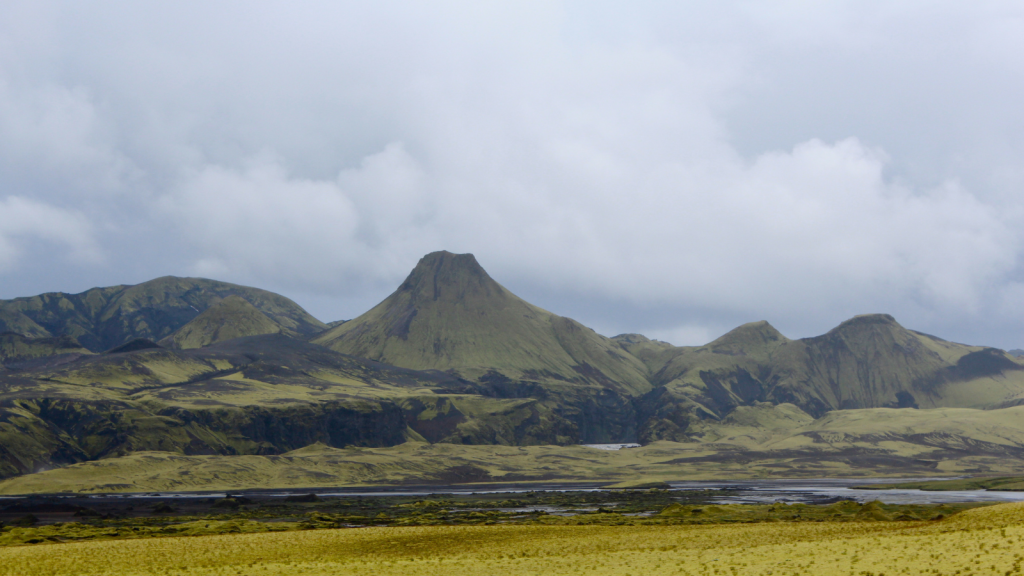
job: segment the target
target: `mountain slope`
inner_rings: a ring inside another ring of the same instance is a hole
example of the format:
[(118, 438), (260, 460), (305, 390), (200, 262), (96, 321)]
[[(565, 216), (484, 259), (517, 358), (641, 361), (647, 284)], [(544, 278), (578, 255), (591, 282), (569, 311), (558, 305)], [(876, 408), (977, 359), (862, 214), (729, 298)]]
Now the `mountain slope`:
[[(1002, 351), (996, 349), (956, 344), (905, 329), (890, 316), (878, 314), (859, 316), (847, 321), (824, 335), (799, 341), (797, 345), (780, 349), (774, 374), (778, 381), (770, 393), (773, 398), (819, 407), (815, 411), (889, 406), (930, 408), (945, 407), (986, 408), (1016, 392), (1024, 392), (1024, 366)], [(992, 378), (997, 377), (1005, 386)]]
[(178, 453), (143, 452), (0, 481), (0, 494), (128, 492), (269, 489), (381, 485), (450, 484), (471, 469), (474, 482), (582, 482), (753, 479), (909, 477), (1021, 474), (1024, 470), (1024, 407), (987, 411), (964, 409), (872, 409), (839, 411), (815, 421), (792, 405), (743, 407), (727, 422), (708, 433), (712, 441), (683, 443), (657, 442), (639, 448), (611, 451), (579, 446), (477, 446), (408, 442), (397, 446), (340, 450), (317, 444), (278, 456), (182, 455)]
[(68, 336), (64, 336), (57, 338), (32, 338), (11, 332), (0, 333), (0, 365), (32, 359), (64, 354), (91, 354), (91, 352), (83, 348), (75, 339)]
[(161, 347), (83, 357), (73, 362), (0, 374), (0, 477), (142, 450), (167, 450), (187, 454), (275, 454), (321, 441), (331, 445), (389, 445), (404, 441), (407, 429), (401, 407), (389, 399), (410, 394), (428, 394), (450, 378), (388, 367), (354, 358), (278, 334), (230, 340), (195, 350), (168, 350)]
[(650, 368), (655, 389), (641, 400), (640, 438), (647, 441), (661, 438), (679, 440), (703, 434), (702, 420), (719, 420), (740, 406), (748, 406), (758, 402), (791, 403), (816, 417), (835, 410), (889, 407), (938, 408), (942, 407), (993, 408), (1024, 404), (1024, 364), (1000, 350), (952, 343), (903, 328), (889, 314), (859, 315), (821, 336), (790, 341), (765, 322), (744, 325), (704, 347), (656, 348), (637, 338), (620, 339), (620, 345), (641, 357)]
[(328, 327), (289, 299), (267, 291), (211, 280), (167, 276), (136, 285), (95, 288), (79, 294), (52, 293), (0, 301), (0, 331), (11, 331), (34, 337), (69, 335), (77, 339), (85, 348), (97, 352), (109, 349), (136, 338), (159, 340), (179, 329), (211, 306), (231, 295), (241, 297), (282, 327), (302, 335), (312, 335)]
[(230, 295), (212, 306), (159, 343), (165, 346), (180, 349), (198, 348), (226, 340), (243, 337), (278, 333), (282, 332), (282, 327), (241, 297)]
[[(892, 408), (920, 429), (927, 422), (927, 438), (899, 430), (900, 441), (956, 451), (955, 444), (976, 442), (978, 431), (940, 438), (947, 409), (985, 409), (970, 420), (983, 423), (992, 410), (1024, 407), (1024, 361), (994, 349), (953, 343), (903, 328), (889, 315), (856, 316), (821, 336), (791, 341), (766, 322), (746, 323), (705, 346), (677, 347), (632, 333), (608, 339), (574, 321), (529, 304), (490, 278), (472, 255), (438, 252), (426, 255), (397, 290), (375, 308), (353, 320), (324, 326), (288, 299), (264, 291), (210, 280), (165, 277), (135, 286), (100, 288), (76, 295), (51, 294), (0, 302), (0, 327), (14, 327), (17, 333), (0, 334), (0, 476), (143, 450), (164, 450), (187, 454), (277, 454), (318, 440), (330, 445), (388, 446), (408, 439), (437, 443), (533, 445), (671, 440), (694, 445), (735, 444), (734, 460), (777, 440), (808, 458), (837, 441), (826, 431), (809, 428), (813, 419), (850, 423), (859, 409), (857, 442), (835, 449), (836, 458), (872, 458), (885, 440), (873, 437), (872, 417), (893, 425)], [(904, 454), (901, 465), (921, 466)], [(680, 450), (717, 451), (717, 446)]]
[(65, 355), (19, 365), (0, 373), (0, 477), (142, 450), (162, 450), (188, 454), (275, 454), (319, 441), (332, 446), (388, 446), (411, 439), (470, 444), (577, 444), (577, 429), (548, 405), (535, 399), (490, 398), (462, 393), (467, 383), (444, 373), (402, 369), (347, 355), (277, 333), (231, 339), (195, 349), (176, 350), (153, 346), (125, 346), (127, 351), (90, 355)]
[(506, 379), (600, 385), (626, 394), (643, 393), (650, 389), (643, 364), (624, 351), (614, 342), (570, 319), (558, 316), (525, 302), (491, 279), (472, 255), (435, 252), (424, 257), (395, 293), (367, 313), (317, 336), (314, 342), (344, 353), (415, 369), (453, 370), (465, 378), (478, 381), (496, 375)]

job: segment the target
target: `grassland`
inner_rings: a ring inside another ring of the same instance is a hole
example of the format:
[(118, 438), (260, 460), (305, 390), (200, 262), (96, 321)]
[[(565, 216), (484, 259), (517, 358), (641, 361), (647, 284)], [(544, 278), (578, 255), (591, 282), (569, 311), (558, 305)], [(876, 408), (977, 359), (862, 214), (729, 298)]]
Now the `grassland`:
[(88, 542), (0, 548), (0, 575), (35, 576), (67, 574), (124, 575), (172, 574), (193, 575), (265, 574), (270, 575), (312, 575), (347, 574), (372, 576), (434, 574), (573, 574), (784, 575), (1007, 574), (1020, 574), (1024, 544), (1024, 504), (1005, 504), (966, 511), (940, 521), (904, 522), (789, 522), (741, 524), (649, 526), (550, 526), (536, 525), (444, 526), (323, 530)]
[(769, 522), (905, 522), (934, 521), (991, 503), (893, 504), (840, 501), (829, 504), (720, 504), (718, 498), (729, 497), (731, 490), (628, 490), (497, 492), (435, 494), (427, 497), (405, 494), (377, 495), (278, 495), (256, 492), (241, 495), (180, 498), (169, 496), (122, 498), (47, 497), (24, 499), (0, 508), (0, 546), (103, 540), (363, 527), (513, 525), (578, 526), (657, 526), (727, 524)]
[(79, 345), (74, 339), (65, 336), (56, 338), (44, 337), (33, 338), (11, 332), (1, 332), (0, 337), (0, 365), (30, 359), (62, 354), (93, 354)]
[[(640, 479), (646, 482), (688, 479), (751, 478), (907, 476), (908, 470), (922, 476), (937, 474), (936, 465), (911, 467), (914, 457), (872, 456), (861, 466), (846, 450), (829, 453), (822, 451), (767, 453), (730, 452), (709, 446), (660, 442), (647, 447), (616, 453), (581, 447), (533, 446), (527, 447), (447, 445), (412, 442), (389, 448), (358, 448), (338, 449), (316, 446), (277, 456), (189, 456), (168, 452), (137, 452), (123, 457), (103, 459), (0, 481), (0, 494), (237, 490), (255, 487), (297, 489), (319, 487), (419, 484), (606, 481), (611, 482)], [(1021, 474), (1024, 463), (990, 456), (945, 461), (939, 473), (960, 475), (979, 466)]]
[[(315, 444), (279, 455), (188, 455), (167, 451), (143, 451), (10, 478), (0, 482), (0, 494), (237, 490), (253, 488), (303, 488), (377, 485), (533, 482), (657, 482), (689, 479), (858, 477), (1017, 476), (1024, 474), (1019, 421), (1024, 417), (1024, 406), (988, 411), (964, 409), (878, 409), (837, 411), (817, 420), (794, 417), (795, 407), (762, 405), (737, 409), (724, 424), (707, 427), (708, 442), (656, 442), (637, 448), (609, 452), (581, 446), (528, 446), (470, 445), (411, 441), (391, 447), (336, 448)], [(453, 403), (469, 414), (492, 412), (522, 400), (490, 400), (479, 408), (454, 396)]]

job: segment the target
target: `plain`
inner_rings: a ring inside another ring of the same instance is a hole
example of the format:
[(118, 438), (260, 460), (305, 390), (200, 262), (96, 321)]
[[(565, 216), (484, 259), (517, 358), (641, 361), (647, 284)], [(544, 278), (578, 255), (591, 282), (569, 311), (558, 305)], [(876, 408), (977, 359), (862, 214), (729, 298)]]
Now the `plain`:
[(1024, 504), (1005, 504), (966, 511), (939, 521), (906, 523), (884, 522), (845, 523), (817, 522), (684, 526), (483, 526), (340, 529), (294, 532), (106, 541), (0, 548), (0, 575), (35, 576), (73, 574), (132, 576), (163, 574), (198, 575), (264, 574), (269, 575), (315, 575), (344, 574), (373, 576), (435, 574), (574, 574), (785, 575), (1020, 574), (1024, 544)]

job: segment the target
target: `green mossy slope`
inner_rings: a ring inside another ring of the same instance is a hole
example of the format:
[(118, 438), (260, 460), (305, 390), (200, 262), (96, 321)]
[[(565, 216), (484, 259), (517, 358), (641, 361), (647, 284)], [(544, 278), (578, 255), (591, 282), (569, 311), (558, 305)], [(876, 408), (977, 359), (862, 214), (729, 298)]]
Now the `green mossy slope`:
[(570, 319), (558, 316), (525, 302), (491, 279), (471, 254), (458, 255), (445, 252), (435, 252), (424, 257), (397, 291), (364, 315), (334, 328), (317, 337), (312, 341), (341, 352), (412, 369), (454, 370), (466, 378), (477, 380), (496, 373), (513, 380), (576, 382), (583, 384), (596, 384), (630, 394), (643, 393), (650, 389), (644, 365), (612, 341)]
[[(857, 465), (871, 469), (932, 470), (942, 458), (961, 463), (949, 470), (968, 470), (972, 450), (1018, 460), (1020, 422), (998, 420), (1024, 404), (1024, 361), (996, 349), (956, 344), (903, 328), (888, 314), (857, 316), (821, 336), (791, 341), (766, 322), (746, 323), (705, 346), (677, 347), (632, 333), (608, 339), (574, 321), (526, 303), (489, 277), (472, 255), (436, 252), (424, 257), (401, 286), (378, 306), (354, 320), (324, 326), (288, 299), (263, 291), (209, 280), (166, 277), (135, 286), (100, 288), (76, 295), (51, 294), (0, 302), (0, 326), (18, 330), (0, 337), (0, 477), (149, 449), (193, 455), (275, 454), (318, 440), (330, 445), (389, 446), (408, 439), (438, 443), (516, 445), (675, 441), (681, 462), (707, 457), (707, 467), (725, 473), (744, 459), (797, 469), (802, 465), (825, 475)], [(826, 454), (834, 469), (810, 462)]]
[(1024, 403), (1024, 363), (1000, 350), (957, 344), (903, 328), (889, 315), (876, 314), (854, 317), (822, 336), (790, 341), (765, 322), (745, 324), (704, 347), (671, 347), (632, 335), (616, 337), (622, 347), (642, 359), (649, 368), (655, 389), (639, 400), (639, 436), (642, 441), (665, 439), (681, 441), (703, 434), (703, 420), (720, 420), (739, 406), (749, 406), (761, 402), (796, 405), (812, 416), (821, 416), (831, 411), (883, 407), (932, 408), (950, 407), (983, 408), (1008, 407)]
[[(514, 482), (655, 482), (698, 479), (749, 478), (895, 477), (977, 474), (1020, 475), (1024, 470), (1024, 432), (1019, 425), (1024, 406), (990, 411), (963, 409), (882, 409), (841, 411), (834, 417), (809, 421), (793, 407), (762, 407), (752, 420), (749, 413), (736, 426), (723, 425), (711, 441), (682, 443), (660, 441), (638, 448), (609, 451), (580, 446), (521, 446), (436, 444), (409, 442), (389, 447), (333, 448), (320, 443), (280, 455), (187, 455), (163, 452), (139, 452), (0, 481), (0, 494), (71, 492), (134, 492), (188, 490), (238, 490), (250, 488), (302, 488), (366, 485), (487, 483)], [(770, 432), (758, 427), (768, 419), (776, 424)], [(885, 424), (876, 430), (872, 423), (880, 420)]]
[(278, 333), (282, 332), (282, 327), (272, 320), (243, 298), (234, 295), (230, 295), (212, 306), (168, 337), (162, 340), (160, 344), (169, 347), (180, 349), (198, 348), (226, 340), (243, 337)]
[(387, 446), (413, 438), (477, 444), (565, 444), (578, 442), (578, 428), (549, 405), (532, 398), (504, 399), (457, 393), (466, 383), (441, 372), (428, 373), (393, 367), (349, 356), (277, 333), (229, 340), (198, 349), (174, 350), (159, 347), (96, 355), (0, 374), (0, 477), (144, 450), (172, 451), (187, 454), (275, 454), (317, 441), (333, 446)]
[(32, 338), (11, 332), (0, 333), (0, 365), (38, 358), (64, 354), (92, 354), (92, 352), (84, 348), (73, 338), (69, 336)]
[(167, 276), (136, 285), (95, 288), (79, 294), (52, 293), (0, 301), (0, 331), (11, 331), (34, 337), (69, 335), (75, 338), (86, 348), (95, 352), (111, 349), (136, 338), (144, 338), (156, 341), (168, 336), (226, 297), (234, 295), (244, 299), (285, 329), (304, 335), (311, 335), (326, 329), (326, 325), (311, 316), (295, 303), (285, 297), (263, 290), (210, 280)]

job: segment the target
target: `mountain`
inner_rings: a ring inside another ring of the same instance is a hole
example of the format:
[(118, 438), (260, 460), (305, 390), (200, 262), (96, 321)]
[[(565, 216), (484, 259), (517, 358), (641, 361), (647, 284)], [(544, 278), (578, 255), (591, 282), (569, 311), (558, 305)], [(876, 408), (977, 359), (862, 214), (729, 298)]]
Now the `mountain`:
[(33, 321), (27, 316), (16, 310), (9, 310), (3, 305), (8, 301), (0, 301), (0, 332), (4, 333), (8, 332), (18, 334), (30, 338), (40, 338), (47, 337), (51, 335), (47, 330)]
[(95, 288), (79, 294), (52, 293), (0, 301), (0, 332), (9, 331), (32, 337), (71, 336), (89, 350), (96, 352), (107, 350), (136, 338), (144, 338), (157, 341), (171, 334), (228, 296), (239, 296), (285, 329), (307, 336), (324, 330), (327, 326), (285, 297), (263, 290), (210, 280), (167, 276), (136, 285)]
[(669, 439), (681, 440), (702, 435), (707, 420), (720, 420), (738, 407), (765, 401), (772, 404), (792, 403), (816, 418), (835, 410), (887, 407), (900, 408), (998, 408), (1024, 404), (1024, 363), (1000, 350), (953, 343), (902, 327), (888, 314), (856, 316), (821, 336), (795, 340), (787, 339), (765, 321), (744, 325), (703, 347), (652, 347), (650, 343), (634, 338), (617, 337), (621, 346), (644, 360), (652, 374), (653, 391), (640, 400), (640, 436), (642, 440)]
[(496, 373), (511, 379), (542, 381), (593, 383), (631, 394), (642, 393), (650, 389), (644, 365), (622, 350), (616, 343), (571, 319), (558, 316), (524, 301), (493, 280), (477, 262), (473, 255), (435, 252), (423, 257), (398, 290), (368, 312), (314, 338), (314, 342), (341, 352), (399, 366), (417, 369), (453, 370), (464, 377), (477, 380)]
[(242, 337), (285, 332), (295, 336), (291, 330), (285, 330), (249, 302), (239, 296), (231, 295), (213, 305), (188, 323), (159, 342), (164, 346), (181, 349), (198, 348), (226, 340)]
[[(324, 325), (286, 298), (265, 291), (210, 280), (166, 277), (134, 286), (99, 288), (75, 295), (54, 293), (0, 302), (0, 382), (0, 477), (151, 450), (190, 455), (276, 455), (308, 445), (386, 447), (410, 440), (438, 444), (527, 445), (674, 441), (670, 462), (730, 471), (752, 460), (804, 470), (825, 456), (849, 470), (881, 461), (889, 468), (922, 472), (944, 458), (961, 462), (947, 470), (997, 470), (991, 459), (1024, 454), (1014, 420), (1024, 407), (1024, 359), (993, 348), (963, 345), (904, 328), (891, 316), (879, 313), (854, 317), (821, 336), (791, 340), (765, 321), (742, 325), (704, 346), (678, 347), (633, 333), (607, 338), (580, 324), (527, 303), (491, 278), (471, 254), (436, 252), (423, 257), (399, 288), (373, 309), (352, 320)], [(964, 464), (984, 442), (988, 461)], [(984, 428), (998, 416), (1001, 430)]]
[(562, 422), (553, 425), (557, 429), (577, 428), (566, 435), (587, 442), (631, 441), (635, 436), (633, 397), (651, 390), (645, 365), (614, 342), (573, 320), (550, 313), (519, 298), (490, 277), (471, 254), (436, 252), (424, 256), (397, 290), (369, 312), (314, 337), (313, 342), (340, 352), (406, 368), (445, 371), (473, 383), (469, 391), (489, 397), (512, 398), (536, 398)]

